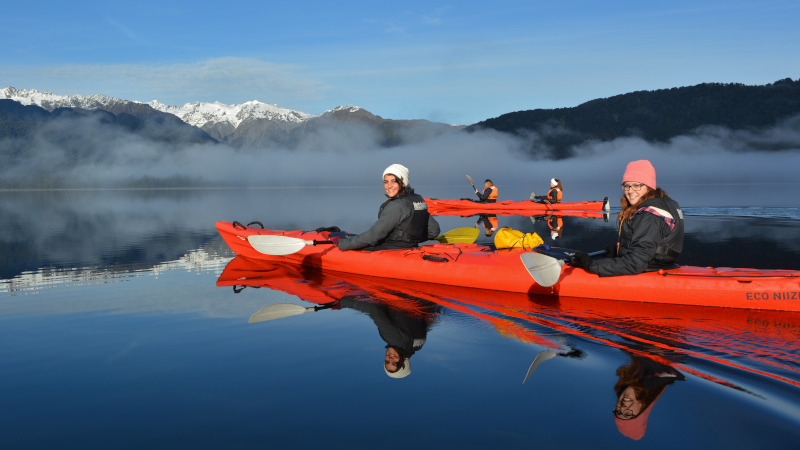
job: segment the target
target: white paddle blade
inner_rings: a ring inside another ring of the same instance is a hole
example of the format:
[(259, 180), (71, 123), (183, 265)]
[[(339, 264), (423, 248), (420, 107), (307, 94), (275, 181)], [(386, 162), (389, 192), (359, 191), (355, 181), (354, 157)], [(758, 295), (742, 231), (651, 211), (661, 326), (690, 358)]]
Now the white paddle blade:
[(542, 362), (551, 359), (558, 355), (554, 351), (550, 350), (546, 350), (539, 353), (534, 360), (529, 368), (527, 373), (522, 383), (524, 384), (527, 380), (534, 372)]
[(305, 247), (308, 243), (304, 240), (287, 236), (265, 235), (249, 235), (248, 240), (252, 247), (259, 252), (268, 255), (286, 255), (296, 253)]
[(526, 252), (521, 255), (521, 259), (527, 270), (537, 284), (543, 287), (547, 287), (552, 286), (559, 281), (561, 273), (561, 267), (564, 263), (560, 260), (540, 253), (532, 252)]
[(286, 303), (282, 303), (278, 304), (272, 305), (263, 308), (252, 315), (249, 320), (249, 323), (254, 323), (272, 320), (302, 314), (314, 308), (313, 307), (309, 308), (294, 304)]

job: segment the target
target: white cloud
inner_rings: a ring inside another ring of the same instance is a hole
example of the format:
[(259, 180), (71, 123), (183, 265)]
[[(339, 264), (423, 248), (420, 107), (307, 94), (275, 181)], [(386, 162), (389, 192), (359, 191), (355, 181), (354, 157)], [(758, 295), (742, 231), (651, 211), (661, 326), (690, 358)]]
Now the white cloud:
[[(0, 77), (9, 85), (20, 88), (45, 90), (64, 95), (89, 95), (98, 93), (115, 97), (146, 102), (155, 100), (174, 105), (197, 101), (217, 101), (233, 104), (256, 100), (292, 108), (292, 104), (319, 97), (327, 88), (321, 81), (305, 75), (302, 66), (272, 63), (252, 58), (226, 57), (195, 62), (159, 65), (131, 64), (105, 65), (76, 65), (0, 68)], [(153, 98), (139, 98), (142, 92), (148, 93)]]

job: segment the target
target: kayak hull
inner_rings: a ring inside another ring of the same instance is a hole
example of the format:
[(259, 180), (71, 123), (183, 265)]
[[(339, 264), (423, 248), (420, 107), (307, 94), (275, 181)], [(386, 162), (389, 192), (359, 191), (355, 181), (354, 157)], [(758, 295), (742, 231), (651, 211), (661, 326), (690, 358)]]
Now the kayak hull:
[(328, 232), (287, 231), (249, 227), (228, 222), (217, 222), (217, 230), (234, 253), (253, 260), (283, 261), (313, 268), (376, 277), (527, 294), (669, 304), (794, 311), (800, 311), (800, 270), (770, 270), (684, 266), (670, 270), (617, 277), (598, 277), (579, 268), (564, 265), (558, 282), (549, 288), (537, 285), (521, 260), (521, 255), (532, 250), (519, 248), (495, 250), (485, 245), (459, 243), (423, 245), (413, 249), (370, 251), (341, 251), (332, 244), (304, 245), (296, 253), (280, 256), (266, 255), (255, 250), (247, 239), (252, 235), (286, 236), (307, 241), (327, 240)]
[(541, 203), (528, 200), (520, 201), (505, 200), (492, 203), (486, 203), (474, 201), (467, 199), (439, 199), (425, 198), (429, 213), (436, 215), (473, 215), (481, 213), (488, 213), (506, 215), (538, 215), (556, 212), (565, 212), (592, 211), (601, 213), (609, 210), (607, 199), (603, 201), (596, 201), (549, 203)]

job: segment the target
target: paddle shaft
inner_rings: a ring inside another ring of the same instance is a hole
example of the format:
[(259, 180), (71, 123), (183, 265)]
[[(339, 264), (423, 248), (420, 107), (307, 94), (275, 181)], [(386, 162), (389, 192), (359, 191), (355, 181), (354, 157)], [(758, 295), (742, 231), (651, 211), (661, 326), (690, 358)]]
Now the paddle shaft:
[[(575, 258), (573, 254), (563, 253), (544, 250), (537, 250), (537, 252), (554, 258), (558, 260), (562, 261), (566, 263), (573, 262)], [(591, 257), (599, 256), (607, 253), (606, 249), (593, 252), (587, 254)]]
[[(277, 235), (250, 235), (247, 239), (251, 246), (257, 251), (264, 254), (277, 256), (297, 253), (307, 246), (325, 244), (335, 244), (330, 240), (306, 240), (289, 236)], [(448, 232), (436, 239), (442, 242), (474, 242), (478, 234), (478, 230), (474, 229), (463, 228)]]

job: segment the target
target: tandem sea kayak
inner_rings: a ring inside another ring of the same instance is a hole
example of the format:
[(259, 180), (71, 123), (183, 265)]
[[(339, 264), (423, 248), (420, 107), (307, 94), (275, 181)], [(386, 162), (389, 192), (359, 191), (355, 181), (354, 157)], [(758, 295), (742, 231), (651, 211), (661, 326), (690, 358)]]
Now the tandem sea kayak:
[(481, 213), (489, 213), (505, 215), (537, 215), (561, 211), (591, 211), (602, 212), (610, 210), (607, 197), (602, 201), (567, 202), (558, 203), (540, 202), (529, 200), (518, 201), (508, 200), (487, 203), (475, 201), (468, 199), (441, 199), (425, 198), (429, 213), (435, 215), (473, 215)]
[(217, 222), (216, 228), (234, 253), (252, 260), (285, 261), (313, 268), (376, 277), (536, 295), (733, 308), (800, 311), (800, 271), (684, 266), (672, 269), (618, 277), (599, 277), (582, 269), (564, 265), (554, 285), (544, 286), (536, 283), (525, 260), (534, 253), (531, 249), (515, 248), (499, 249), (472, 243), (438, 243), (423, 245), (418, 248), (375, 251), (340, 251), (335, 245), (323, 243), (329, 239), (329, 232), (275, 230), (242, 225), (237, 222)]

